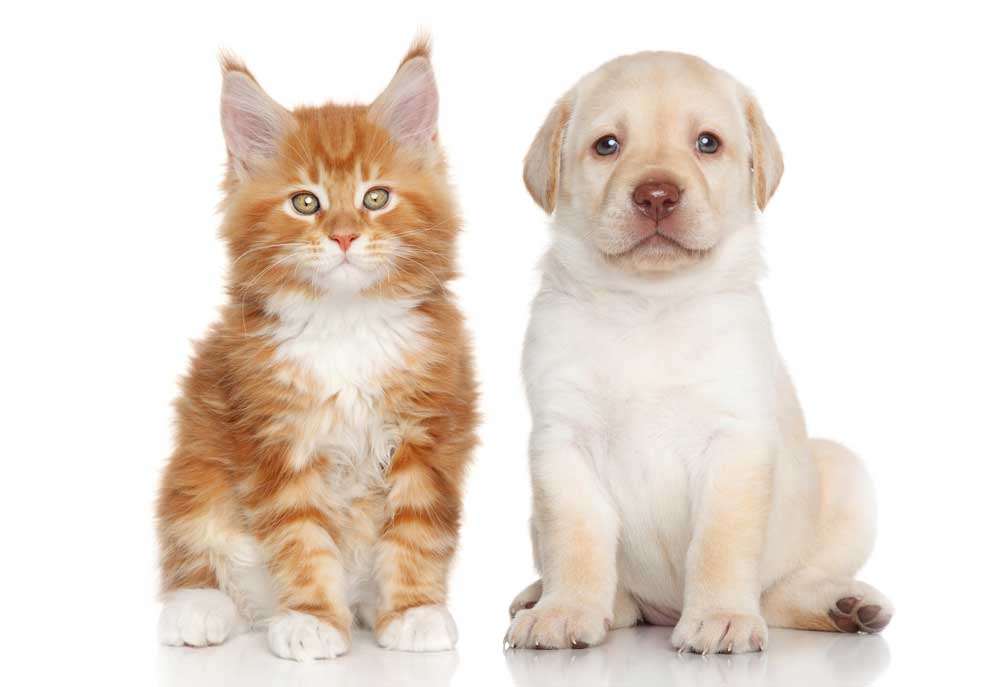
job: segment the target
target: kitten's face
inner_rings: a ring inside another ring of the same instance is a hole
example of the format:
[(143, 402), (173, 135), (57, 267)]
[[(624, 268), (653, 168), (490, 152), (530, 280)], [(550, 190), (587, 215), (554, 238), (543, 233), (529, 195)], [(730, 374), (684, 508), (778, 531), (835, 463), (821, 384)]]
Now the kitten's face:
[(223, 99), (223, 125), (231, 155), (225, 231), (233, 261), (234, 287), (268, 296), (285, 289), (317, 293), (368, 293), (387, 296), (414, 295), (430, 290), (452, 277), (453, 245), (459, 224), (450, 199), (444, 165), (436, 140), (436, 93), (428, 59), (419, 55), (404, 62), (390, 86), (371, 107), (327, 105), (288, 112), (269, 99), (246, 72), (238, 67), (226, 72)]

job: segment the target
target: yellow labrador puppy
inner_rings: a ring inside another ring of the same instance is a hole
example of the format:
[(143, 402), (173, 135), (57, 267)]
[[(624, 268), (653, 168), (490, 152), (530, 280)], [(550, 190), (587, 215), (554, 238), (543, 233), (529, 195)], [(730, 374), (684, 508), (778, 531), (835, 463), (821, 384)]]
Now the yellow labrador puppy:
[(758, 284), (762, 271), (756, 215), (773, 195), (783, 171), (780, 148), (753, 95), (731, 76), (692, 56), (669, 53), (643, 53), (616, 59), (588, 75), (557, 102), (535, 138), (525, 162), (524, 180), (534, 200), (552, 216), (553, 240), (543, 264), (543, 282), (534, 304), (524, 352), (524, 369), (533, 419), (530, 454), (534, 501), (532, 525), (536, 562), (542, 578), (515, 598), (506, 643), (515, 648), (583, 647), (601, 642), (609, 629), (642, 622), (673, 625), (674, 648), (702, 653), (760, 651), (767, 643), (767, 626), (846, 632), (879, 632), (890, 621), (892, 605), (877, 589), (852, 578), (874, 546), (875, 508), (872, 485), (860, 461), (840, 444), (808, 437), (794, 389), (777, 350)]

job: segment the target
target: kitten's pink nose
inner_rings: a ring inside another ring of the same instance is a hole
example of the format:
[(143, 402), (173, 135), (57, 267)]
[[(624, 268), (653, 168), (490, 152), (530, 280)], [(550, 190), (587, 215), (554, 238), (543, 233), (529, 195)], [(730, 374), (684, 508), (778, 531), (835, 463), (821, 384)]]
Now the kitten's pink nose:
[(358, 238), (360, 234), (350, 234), (346, 235), (342, 234), (331, 234), (330, 238), (338, 244), (343, 252), (346, 254), (354, 240)]

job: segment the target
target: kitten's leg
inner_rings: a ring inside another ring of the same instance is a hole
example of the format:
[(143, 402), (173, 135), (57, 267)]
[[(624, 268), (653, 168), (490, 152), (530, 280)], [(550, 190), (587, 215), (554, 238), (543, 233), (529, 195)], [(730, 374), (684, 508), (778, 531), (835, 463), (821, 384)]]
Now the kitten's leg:
[(379, 592), (379, 603), (375, 625), (377, 643), (388, 649), (411, 651), (438, 651), (452, 649), (457, 640), (457, 628), (446, 606), (448, 572), (457, 541), (461, 502), (460, 483), (461, 471), (440, 466), (447, 457), (447, 447), (439, 447), (433, 454), (429, 447), (406, 442), (397, 450), (388, 474), (387, 521), (377, 545), (375, 571)]
[(617, 582), (616, 558), (619, 520), (616, 512), (592, 468), (592, 461), (587, 452), (590, 443), (577, 429), (553, 422), (541, 422), (536, 419), (536, 428), (531, 437), (532, 484), (534, 495), (533, 525), (535, 530), (537, 557), (542, 579), (542, 593), (535, 606), (518, 611), (512, 620), (505, 642), (515, 648), (581, 648), (602, 642), (613, 622)]
[(873, 484), (860, 460), (844, 447), (830, 441), (814, 440), (810, 444), (819, 477), (820, 514), (812, 550), (804, 557), (807, 565), (775, 582), (764, 594), (762, 601), (763, 613), (770, 625), (789, 628), (846, 632), (879, 632), (888, 624), (893, 612), (892, 605), (884, 595), (872, 586), (852, 578), (864, 563), (873, 547), (875, 535), (875, 502)]
[(223, 554), (212, 549), (212, 542), (205, 536), (205, 532), (228, 532), (232, 526), (208, 506), (215, 505), (219, 511), (225, 511), (224, 502), (213, 500), (204, 492), (223, 482), (224, 477), (210, 465), (196, 464), (198, 479), (194, 489), (178, 476), (182, 468), (191, 465), (176, 457), (168, 466), (158, 504), (158, 521), (163, 604), (158, 626), (160, 641), (165, 645), (197, 647), (220, 644), (230, 637), (248, 629), (248, 623), (240, 615), (232, 598), (221, 590), (220, 577), (225, 575), (226, 558)]
[(738, 653), (761, 650), (767, 642), (767, 629), (760, 610), (761, 578), (761, 560), (771, 504), (774, 454), (767, 441), (755, 436), (719, 435), (712, 440), (701, 458), (701, 478), (695, 482), (697, 490), (693, 495), (693, 532), (686, 559), (684, 605), (680, 619), (672, 634), (672, 643), (678, 650), (702, 653)]
[(164, 550), (162, 564), (165, 591), (162, 596), (163, 605), (159, 621), (159, 635), (161, 643), (172, 646), (184, 645), (197, 647), (220, 644), (233, 635), (245, 631), (248, 627), (240, 616), (232, 599), (219, 589), (219, 583), (207, 552), (195, 553), (166, 538), (161, 544)]
[(280, 657), (303, 661), (336, 657), (348, 651), (352, 615), (346, 603), (346, 579), (337, 540), (341, 533), (336, 532), (329, 515), (317, 501), (324, 489), (322, 461), (270, 483), (269, 487), (254, 493), (265, 494), (247, 505), (254, 533), (260, 541), (277, 594), (280, 612), (269, 622), (268, 639), (272, 651)]

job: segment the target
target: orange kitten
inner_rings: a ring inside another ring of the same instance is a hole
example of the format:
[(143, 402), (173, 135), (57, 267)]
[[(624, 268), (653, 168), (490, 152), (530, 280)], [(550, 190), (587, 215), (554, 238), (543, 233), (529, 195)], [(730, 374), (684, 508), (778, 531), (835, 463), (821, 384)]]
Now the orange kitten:
[(164, 644), (199, 646), (218, 643), (251, 626), (267, 626), (270, 647), (278, 656), (301, 660), (333, 657), (347, 651), (353, 620), (373, 628), (380, 646), (413, 651), (450, 649), (456, 641), (455, 625), (445, 605), (448, 573), (458, 534), (463, 476), (475, 442), (476, 392), (468, 338), (447, 282), (455, 276), (455, 246), (459, 223), (436, 130), (438, 100), (426, 41), (416, 42), (387, 88), (369, 107), (329, 105), (286, 110), (267, 95), (239, 60), (223, 58), (222, 124), (229, 153), (222, 232), (231, 258), (227, 304), (193, 359), (178, 403), (177, 447), (164, 474), (158, 507), (164, 601), (159, 630)]

